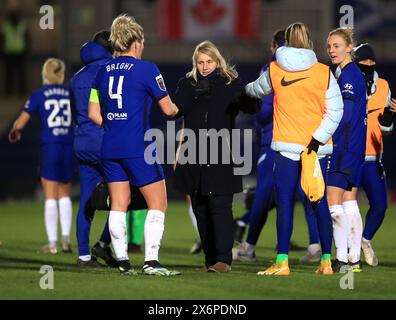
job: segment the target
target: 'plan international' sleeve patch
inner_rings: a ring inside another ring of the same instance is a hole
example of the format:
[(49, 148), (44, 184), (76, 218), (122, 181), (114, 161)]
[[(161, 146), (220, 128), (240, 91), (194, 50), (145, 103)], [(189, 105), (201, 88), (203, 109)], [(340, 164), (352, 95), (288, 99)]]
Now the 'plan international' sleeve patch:
[(160, 75), (155, 78), (159, 88), (163, 91), (167, 91), (164, 80), (162, 76), (163, 75)]

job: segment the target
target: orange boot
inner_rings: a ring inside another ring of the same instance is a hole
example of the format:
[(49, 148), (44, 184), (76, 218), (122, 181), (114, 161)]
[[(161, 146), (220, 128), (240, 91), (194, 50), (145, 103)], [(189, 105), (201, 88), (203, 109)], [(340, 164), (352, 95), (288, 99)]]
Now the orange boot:
[(333, 271), (331, 265), (331, 260), (323, 260), (325, 261), (321, 261), (320, 267), (315, 271), (316, 274), (331, 275), (333, 274)]
[(275, 263), (267, 269), (265, 271), (261, 271), (256, 274), (258, 275), (271, 275), (282, 276), (286, 276), (290, 274), (290, 268), (289, 270), (288, 260), (286, 260), (280, 263)]

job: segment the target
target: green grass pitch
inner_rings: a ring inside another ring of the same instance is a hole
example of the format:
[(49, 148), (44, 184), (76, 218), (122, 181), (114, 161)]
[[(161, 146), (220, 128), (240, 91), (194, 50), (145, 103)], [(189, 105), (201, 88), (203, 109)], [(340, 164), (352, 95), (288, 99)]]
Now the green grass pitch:
[[(142, 275), (127, 277), (120, 276), (116, 269), (82, 270), (76, 267), (77, 253), (74, 224), (72, 234), (74, 254), (59, 253), (55, 256), (40, 255), (36, 252), (46, 241), (43, 219), (43, 205), (39, 203), (19, 202), (0, 204), (0, 239), (3, 243), (0, 249), (0, 299), (179, 299), (196, 300), (237, 299), (396, 299), (396, 245), (395, 241), (396, 219), (396, 206), (389, 208), (383, 225), (373, 242), (373, 246), (379, 258), (380, 264), (376, 269), (365, 265), (362, 273), (354, 274), (353, 283), (354, 290), (341, 290), (340, 285), (341, 274), (326, 277), (314, 275), (316, 265), (304, 265), (297, 262), (304, 252), (291, 252), (290, 257), (291, 276), (285, 277), (258, 277), (256, 272), (268, 266), (275, 255), (276, 235), (275, 230), (275, 213), (271, 212), (267, 224), (262, 233), (257, 249), (258, 263), (234, 263), (230, 274), (210, 274), (197, 271), (203, 264), (203, 255), (189, 255), (189, 250), (195, 238), (195, 234), (188, 217), (186, 205), (181, 202), (171, 202), (168, 207), (165, 230), (160, 253), (161, 264), (184, 272), (181, 276), (170, 278), (155, 277)], [(306, 245), (308, 240), (307, 229), (301, 206), (296, 206), (293, 240), (300, 245)], [(40, 279), (43, 275), (39, 272), (41, 265), (51, 265), (54, 271), (54, 290), (42, 290), (39, 285)], [(91, 239), (91, 246), (97, 240), (105, 220), (106, 213), (98, 212), (94, 220)], [(133, 266), (140, 269), (144, 260), (144, 254), (130, 255)], [(234, 213), (237, 217), (243, 214), (243, 204), (234, 204)], [(368, 207), (364, 206), (360, 209), (365, 212)], [(75, 205), (74, 214), (78, 211)]]

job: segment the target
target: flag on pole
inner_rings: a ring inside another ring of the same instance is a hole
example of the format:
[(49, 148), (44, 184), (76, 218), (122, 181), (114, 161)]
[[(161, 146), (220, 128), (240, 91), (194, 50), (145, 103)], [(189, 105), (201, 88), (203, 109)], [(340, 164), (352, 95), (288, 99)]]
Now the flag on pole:
[(171, 40), (192, 40), (215, 39), (229, 39), (233, 38), (253, 40), (258, 37), (259, 26), (260, 0), (159, 0), (158, 5), (158, 33), (160, 38)]

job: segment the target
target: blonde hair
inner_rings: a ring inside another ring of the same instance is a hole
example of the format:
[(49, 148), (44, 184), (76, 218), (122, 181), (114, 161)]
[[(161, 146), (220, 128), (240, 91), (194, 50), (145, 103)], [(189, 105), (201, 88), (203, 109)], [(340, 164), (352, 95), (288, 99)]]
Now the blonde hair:
[(285, 39), (287, 42), (287, 46), (296, 48), (313, 49), (313, 43), (311, 39), (309, 30), (307, 26), (303, 23), (301, 22), (295, 22), (287, 27), (285, 31)]
[(65, 64), (62, 60), (55, 58), (48, 58), (43, 65), (42, 70), (42, 74), (43, 84), (62, 84), (64, 80), (65, 68)]
[(351, 45), (355, 47), (353, 29), (351, 28), (338, 28), (329, 32), (328, 38), (329, 37), (335, 35), (337, 35), (343, 38), (347, 46)]
[(114, 19), (111, 28), (110, 41), (114, 50), (120, 52), (124, 52), (129, 50), (129, 48), (133, 42), (137, 41), (141, 43), (144, 38), (144, 31), (141, 25), (138, 24), (134, 18), (123, 14)]
[(198, 44), (195, 49), (192, 58), (192, 63), (193, 67), (191, 71), (186, 74), (186, 78), (193, 78), (197, 83), (197, 62), (198, 54), (201, 53), (205, 54), (212, 58), (217, 64), (221, 75), (228, 80), (227, 84), (229, 84), (238, 77), (238, 72), (236, 71), (234, 66), (230, 66), (225, 60), (221, 54), (216, 46), (211, 42), (206, 40)]

